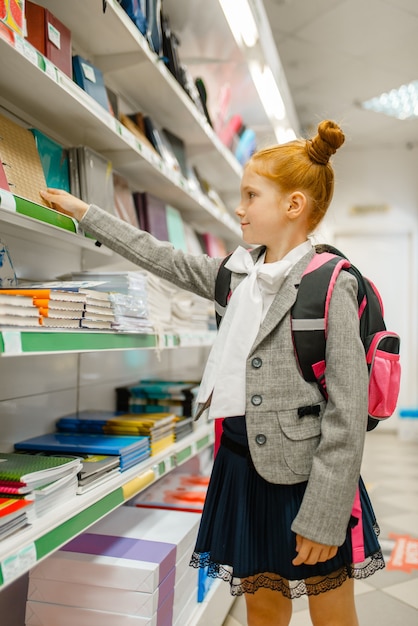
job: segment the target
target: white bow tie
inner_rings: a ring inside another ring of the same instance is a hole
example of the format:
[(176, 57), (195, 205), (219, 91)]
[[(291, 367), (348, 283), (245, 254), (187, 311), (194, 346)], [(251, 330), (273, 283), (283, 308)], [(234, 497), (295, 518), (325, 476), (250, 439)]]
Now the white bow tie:
[(281, 285), (288, 271), (291, 267), (292, 263), (286, 259), (272, 263), (264, 263), (264, 253), (255, 263), (250, 252), (239, 245), (231, 256), (225, 266), (234, 272), (239, 273), (245, 273), (256, 278), (266, 293), (276, 293)]
[(271, 302), (278, 291), (292, 265), (289, 259), (264, 265), (264, 254), (254, 263), (251, 254), (244, 248), (238, 247), (227, 262), (225, 266), (234, 272), (247, 275), (233, 292), (214, 344), (210, 353), (201, 384), (197, 400), (198, 404), (205, 403), (212, 393), (209, 415), (210, 418), (244, 415), (246, 403), (245, 390), (245, 379), (246, 361), (259, 330), (264, 314), (264, 300)]

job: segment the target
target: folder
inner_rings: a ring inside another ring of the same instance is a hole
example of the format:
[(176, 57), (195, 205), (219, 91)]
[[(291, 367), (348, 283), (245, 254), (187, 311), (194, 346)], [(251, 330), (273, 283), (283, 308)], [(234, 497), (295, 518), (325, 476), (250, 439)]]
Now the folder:
[(126, 179), (122, 176), (114, 172), (113, 175), (114, 197), (114, 202), (116, 213), (121, 219), (139, 228), (139, 222), (134, 200), (133, 194)]
[(72, 78), (71, 34), (71, 31), (48, 10), (39, 5), (27, 0), (26, 0), (25, 5), (26, 28), (27, 32), (26, 39), (55, 65), (67, 75)]
[(149, 193), (145, 192), (142, 195), (142, 203), (144, 223), (141, 223), (141, 228), (145, 230), (161, 241), (168, 241), (169, 239), (165, 203), (157, 197)]
[(68, 151), (61, 145), (37, 129), (31, 129), (35, 139), (36, 145), (40, 158), (46, 181), (48, 187), (63, 189), (70, 192), (69, 162), (68, 157)]
[(40, 205), (46, 206), (38, 191), (46, 190), (47, 186), (40, 158), (34, 137), (30, 130), (26, 129), (0, 114), (0, 157), (10, 190), (13, 194), (20, 196)]
[(114, 200), (114, 192), (112, 163), (104, 157), (87, 146), (77, 146), (69, 149), (70, 177), (71, 192), (89, 204), (94, 204), (107, 211), (112, 214), (115, 214)]
[(105, 85), (103, 75), (100, 69), (79, 55), (75, 55), (72, 60), (73, 68), (73, 77), (75, 82), (105, 109), (111, 113), (111, 110)]

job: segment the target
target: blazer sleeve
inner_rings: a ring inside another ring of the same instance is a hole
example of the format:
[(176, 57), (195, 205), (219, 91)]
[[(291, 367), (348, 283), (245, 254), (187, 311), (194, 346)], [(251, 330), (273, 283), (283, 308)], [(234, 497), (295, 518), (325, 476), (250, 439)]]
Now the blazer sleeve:
[(344, 542), (359, 479), (368, 415), (368, 373), (363, 345), (360, 339), (357, 298), (357, 283), (354, 277), (343, 271), (337, 279), (330, 302), (326, 351), (326, 380), (328, 395), (327, 405), (321, 423), (321, 438), (313, 459), (312, 469), (300, 509), (292, 525), (292, 530), (302, 536), (314, 541), (328, 545), (340, 545)]
[(81, 228), (96, 237), (98, 241), (140, 267), (158, 276), (171, 282), (181, 288), (195, 293), (204, 298), (212, 300), (214, 296), (214, 289), (217, 273), (221, 259), (212, 258), (204, 254), (194, 255), (175, 249), (170, 242), (160, 241), (148, 233), (123, 221), (94, 205), (91, 205), (79, 223)]

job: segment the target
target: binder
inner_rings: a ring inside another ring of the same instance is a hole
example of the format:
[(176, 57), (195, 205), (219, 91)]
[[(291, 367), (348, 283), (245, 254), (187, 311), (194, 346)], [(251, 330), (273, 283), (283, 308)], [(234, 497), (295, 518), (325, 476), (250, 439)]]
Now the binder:
[(68, 76), (72, 77), (71, 35), (71, 31), (48, 10), (39, 5), (27, 0), (25, 4), (26, 32), (27, 31), (26, 39), (55, 65)]
[(75, 55), (72, 59), (74, 81), (87, 93), (105, 109), (111, 113), (111, 110), (105, 85), (103, 75), (100, 69), (79, 55)]

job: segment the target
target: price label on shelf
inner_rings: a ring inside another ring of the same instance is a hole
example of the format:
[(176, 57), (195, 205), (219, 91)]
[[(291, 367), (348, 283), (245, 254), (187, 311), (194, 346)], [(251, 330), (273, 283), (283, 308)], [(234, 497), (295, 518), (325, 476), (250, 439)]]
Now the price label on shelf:
[(6, 209), (15, 212), (16, 210), (16, 201), (14, 195), (6, 190), (0, 189), (0, 208)]
[(4, 355), (10, 356), (22, 354), (22, 348), (21, 335), (20, 331), (10, 331), (3, 330), (1, 334), (2, 334), (4, 349)]
[(35, 544), (31, 542), (31, 544), (22, 548), (18, 553), (7, 558), (1, 563), (1, 569), (4, 583), (11, 582), (30, 569), (35, 565), (37, 560)]

